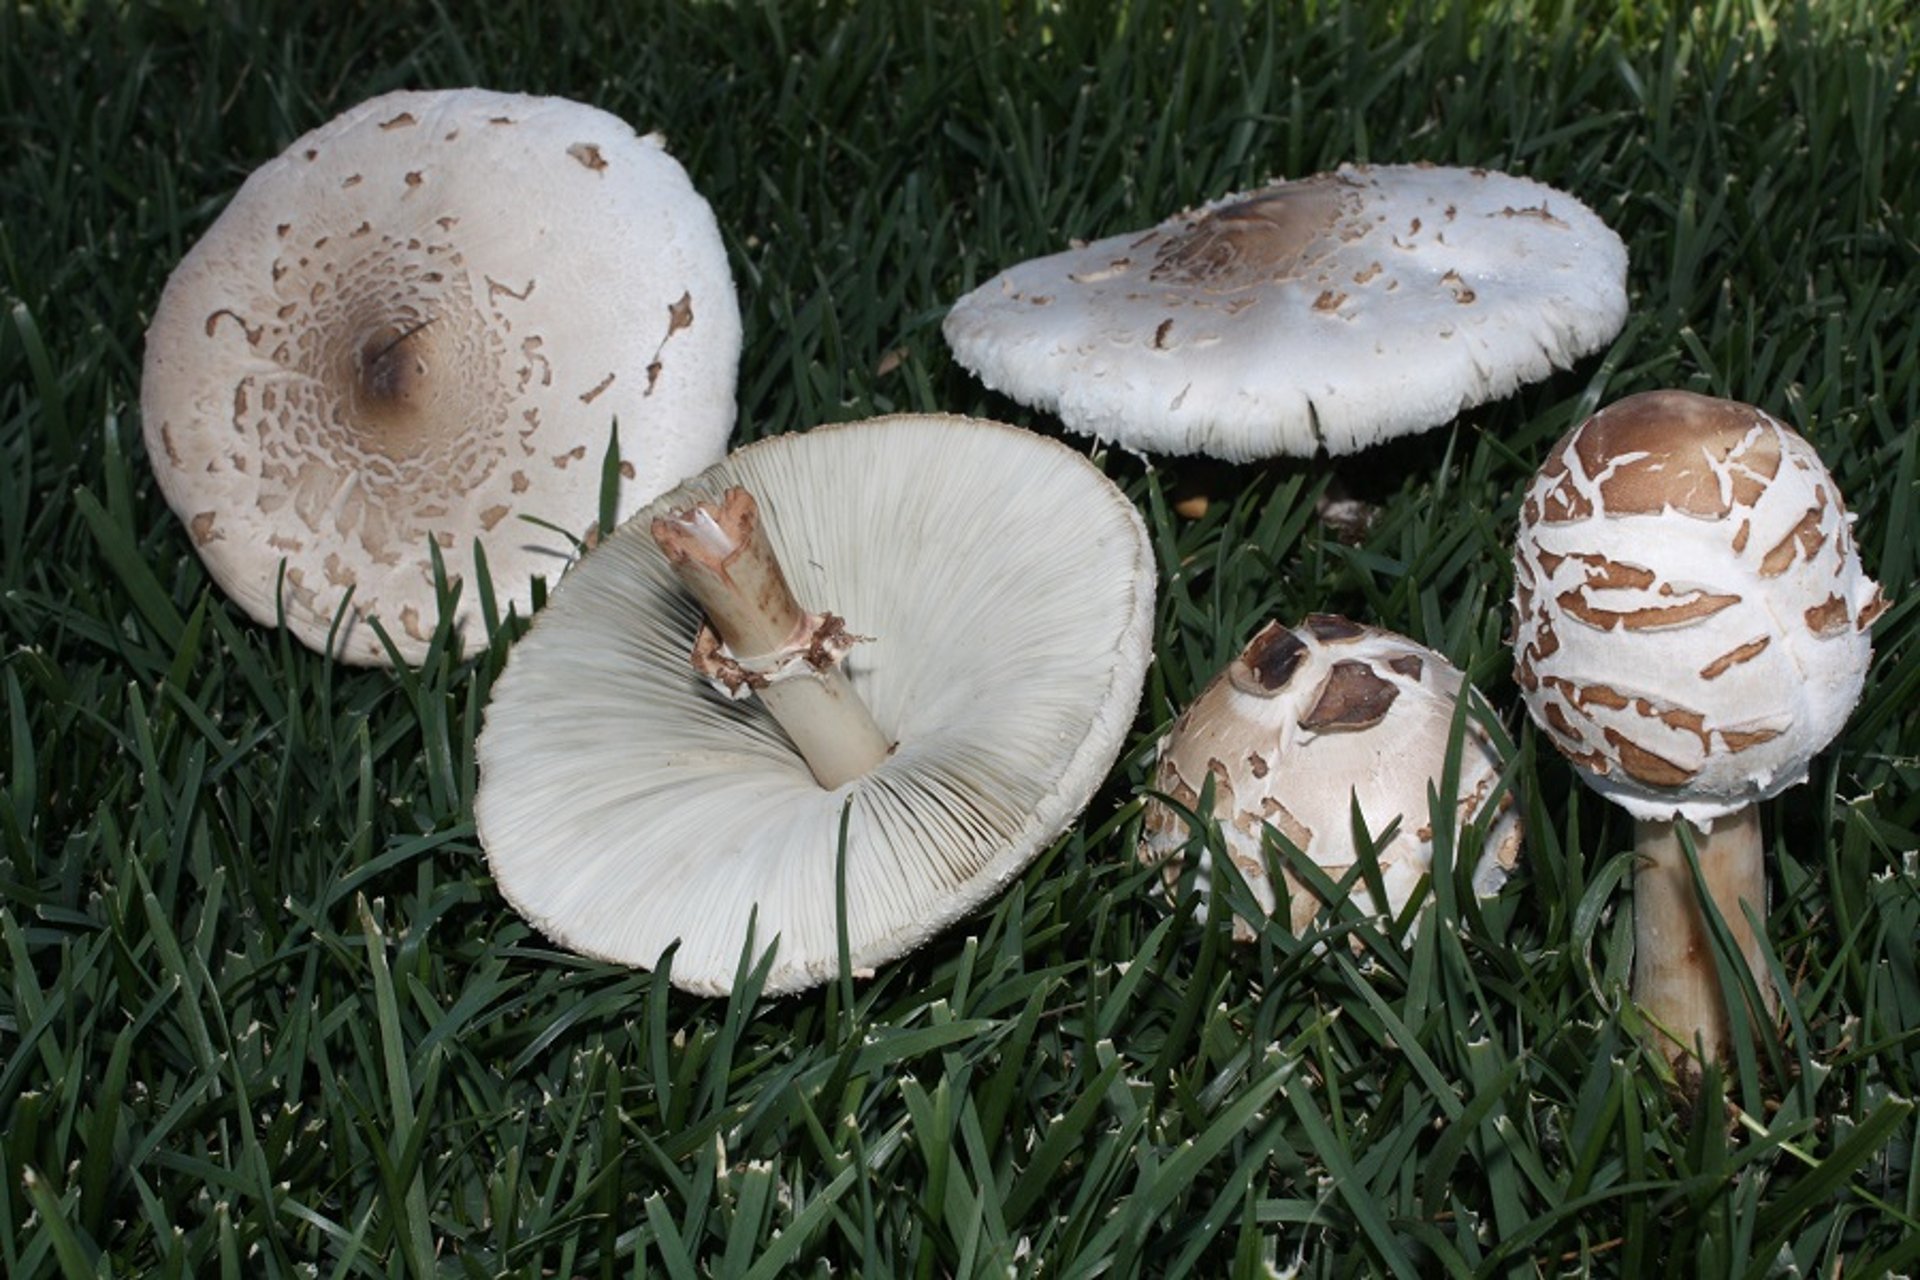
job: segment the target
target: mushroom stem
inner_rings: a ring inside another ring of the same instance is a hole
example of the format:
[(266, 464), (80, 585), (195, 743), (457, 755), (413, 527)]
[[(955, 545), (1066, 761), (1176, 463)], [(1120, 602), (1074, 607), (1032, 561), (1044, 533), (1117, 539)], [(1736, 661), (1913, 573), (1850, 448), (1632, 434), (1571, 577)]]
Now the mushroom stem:
[[(1700, 1052), (1709, 1061), (1722, 1061), (1733, 1051), (1728, 992), (1724, 991), (1715, 964), (1709, 925), (1686, 862), (1677, 821), (1637, 821), (1636, 827), (1634, 1000), (1662, 1035), (1668, 1056), (1677, 1063)], [(1777, 996), (1745, 908), (1764, 921), (1768, 904), (1758, 808), (1751, 805), (1692, 832), (1703, 881), (1755, 981), (1763, 1008), (1749, 1011), (1749, 1019), (1771, 1021), (1777, 1009)]]
[(650, 531), (678, 577), (706, 613), (721, 652), (704, 631), (693, 652), (694, 666), (734, 695), (751, 688), (790, 737), (821, 786), (830, 790), (865, 774), (889, 754), (895, 744), (879, 727), (838, 664), (855, 640), (834, 614), (809, 614), (794, 598), (750, 492), (737, 486), (727, 490), (719, 504), (702, 502), (653, 520)]

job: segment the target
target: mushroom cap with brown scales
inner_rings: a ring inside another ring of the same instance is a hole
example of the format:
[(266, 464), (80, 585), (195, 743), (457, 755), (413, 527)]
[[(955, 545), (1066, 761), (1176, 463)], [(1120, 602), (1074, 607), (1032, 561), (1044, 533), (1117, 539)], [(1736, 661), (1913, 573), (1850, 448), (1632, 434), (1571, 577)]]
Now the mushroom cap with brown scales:
[[(377, 616), (405, 661), (424, 654), (439, 618), (429, 543), (438, 543), (450, 578), (468, 581), (480, 541), (500, 604), (529, 610), (534, 577), (557, 577), (598, 514), (602, 462), (617, 421), (621, 460), (620, 515), (720, 456), (732, 427), (741, 326), (728, 260), (712, 213), (657, 135), (641, 137), (617, 117), (576, 102), (468, 89), (393, 93), (364, 102), (303, 137), (255, 172), (171, 275), (148, 331), (141, 395), (146, 441), (162, 489), (218, 584), (257, 621), (272, 624), (280, 614), (302, 642), (323, 650), (344, 600), (352, 598), (333, 650), (344, 661), (381, 664), (388, 656), (366, 619)], [(478, 592), (467, 586), (455, 627), (477, 623)]]
[(1600, 410), (1558, 442), (1526, 490), (1515, 552), (1515, 672), (1533, 718), (1594, 788), (1639, 819), (1707, 823), (1774, 795), (1805, 778), (1810, 760), (1836, 736), (1861, 693), (1871, 653), (1869, 629), (1886, 601), (1863, 570), (1841, 495), (1812, 445), (1787, 426), (1752, 406), (1674, 389), (1632, 395)]
[[(1153, 787), (1174, 803), (1151, 800), (1144, 816), (1141, 857), (1165, 865), (1169, 888), (1180, 878), (1182, 853), (1192, 835), (1186, 813), (1196, 813), (1209, 774), (1213, 783), (1213, 816), (1238, 871), (1269, 914), (1278, 902), (1262, 837), (1270, 825), (1337, 882), (1351, 871), (1359, 857), (1352, 837), (1351, 806), (1357, 801), (1370, 836), (1378, 840), (1397, 819), (1397, 830), (1376, 849), (1386, 903), (1376, 905), (1364, 878), (1350, 891), (1361, 912), (1402, 913), (1431, 869), (1434, 840), (1428, 791), (1440, 783), (1464, 679), (1441, 655), (1399, 634), (1316, 613), (1295, 629), (1269, 622), (1184, 711), (1161, 745)], [(1467, 717), (1456, 809), (1462, 825), (1483, 819), (1488, 823), (1473, 882), (1482, 897), (1496, 893), (1517, 861), (1522, 831), (1516, 808), (1500, 783), (1501, 759), (1485, 732)], [(1324, 904), (1280, 862), (1291, 905), (1289, 928), (1301, 934)], [(1252, 922), (1235, 919), (1235, 937), (1246, 942), (1258, 934)], [(1209, 891), (1210, 869), (1204, 855), (1198, 874), (1201, 893)]]
[(943, 331), (956, 356), (991, 389), (1057, 414), (1067, 427), (1144, 453), (1205, 454), (1236, 461), (1277, 455), (1340, 454), (1438, 425), (1596, 351), (1616, 335), (1626, 319), (1626, 251), (1619, 237), (1575, 197), (1530, 180), (1484, 170), (1410, 166), (1356, 166), (1227, 197), (1147, 230), (1111, 237), (1011, 267), (953, 304)]

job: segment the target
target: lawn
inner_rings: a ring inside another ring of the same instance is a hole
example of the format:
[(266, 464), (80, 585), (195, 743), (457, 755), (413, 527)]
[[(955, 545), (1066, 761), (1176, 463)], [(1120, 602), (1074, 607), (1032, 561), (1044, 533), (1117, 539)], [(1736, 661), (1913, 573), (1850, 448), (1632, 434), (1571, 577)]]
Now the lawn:
[[(1920, 86), (1920, 18), (1901, 0), (1298, 5), (969, 3), (550, 4), (3, 3), (0, 17), (0, 1272), (8, 1276), (1480, 1275), (1866, 1276), (1920, 1270), (1920, 561)], [(1606, 352), (1439, 430), (1346, 459), (1229, 466), (1092, 451), (1146, 516), (1161, 569), (1155, 660), (1127, 748), (1089, 810), (996, 901), (906, 959), (797, 997), (706, 999), (554, 948), (504, 905), (474, 834), (475, 734), (523, 620), (464, 658), (440, 644), (417, 670), (349, 670), (247, 620), (209, 581), (149, 473), (137, 409), (143, 329), (169, 271), (253, 167), (337, 112), (378, 91), (469, 84), (574, 97), (666, 134), (725, 231), (745, 317), (739, 439), (898, 411), (970, 412), (1060, 434), (1057, 423), (985, 391), (944, 349), (946, 305), (1005, 265), (1251, 185), (1354, 161), (1474, 164), (1531, 176), (1579, 195), (1627, 240), (1631, 319)], [(1782, 1018), (1691, 1098), (1670, 1087), (1629, 1003), (1631, 822), (1589, 793), (1525, 720), (1504, 642), (1518, 495), (1555, 438), (1603, 402), (1666, 385), (1753, 401), (1800, 427), (1848, 495), (1865, 561), (1890, 596), (1863, 704), (1804, 785), (1765, 805)], [(1486, 903), (1443, 876), (1437, 920), (1355, 958), (1338, 912), (1304, 939), (1270, 928), (1249, 948), (1165, 902), (1133, 854), (1158, 734), (1263, 621), (1324, 609), (1404, 631), (1466, 669), (1511, 730), (1529, 837), (1519, 875)], [(1379, 506), (1365, 535), (1344, 537), (1314, 510), (1336, 488)], [(1195, 489), (1212, 499), (1198, 519), (1171, 508)]]

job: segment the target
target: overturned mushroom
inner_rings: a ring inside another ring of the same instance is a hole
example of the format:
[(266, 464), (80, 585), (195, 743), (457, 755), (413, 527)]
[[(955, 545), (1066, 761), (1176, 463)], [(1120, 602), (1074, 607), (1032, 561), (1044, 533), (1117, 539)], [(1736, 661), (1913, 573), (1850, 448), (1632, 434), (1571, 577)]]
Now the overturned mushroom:
[[(623, 515), (721, 454), (732, 425), (741, 326), (726, 254), (711, 212), (656, 134), (641, 138), (613, 115), (560, 99), (460, 90), (392, 93), (361, 104), (307, 135), (254, 173), (170, 277), (149, 330), (141, 390), (145, 438), (162, 489), (218, 584), (259, 622), (284, 621), (303, 642), (322, 650), (349, 595), (332, 651), (349, 662), (380, 663), (388, 655), (367, 620), (377, 617), (405, 661), (423, 656), (439, 618), (430, 544), (437, 544), (451, 579), (470, 582), (479, 542), (501, 604), (530, 609), (533, 578), (558, 575), (598, 513), (602, 461), (617, 421), (622, 464), (617, 509)], [(479, 593), (467, 586), (454, 627), (476, 624)]]
[[(1165, 865), (1170, 889), (1180, 878), (1182, 853), (1192, 834), (1186, 814), (1196, 814), (1209, 776), (1213, 787), (1213, 817), (1237, 870), (1270, 915), (1278, 905), (1264, 830), (1270, 826), (1338, 883), (1362, 857), (1354, 843), (1351, 812), (1357, 802), (1375, 849), (1385, 902), (1376, 903), (1364, 875), (1350, 893), (1362, 913), (1402, 914), (1431, 870), (1434, 841), (1428, 791), (1441, 780), (1464, 678), (1442, 656), (1399, 635), (1320, 613), (1294, 629), (1269, 623), (1181, 715), (1161, 747), (1154, 787), (1173, 803), (1154, 801), (1146, 808), (1141, 857)], [(1444, 798), (1464, 824), (1487, 819), (1483, 851), (1472, 880), (1482, 897), (1496, 892), (1516, 862), (1522, 830), (1510, 796), (1500, 785), (1500, 760), (1483, 730), (1466, 720), (1457, 798)], [(1278, 858), (1291, 906), (1287, 925), (1298, 935), (1325, 904)], [(1257, 937), (1257, 923), (1235, 919), (1234, 937), (1245, 942)], [(1210, 891), (1210, 867), (1204, 859), (1197, 873), (1201, 893)]]
[(1078, 814), (1112, 765), (1137, 707), (1150, 651), (1154, 569), (1143, 523), (1127, 498), (1084, 458), (1055, 442), (1014, 428), (948, 416), (900, 416), (771, 438), (743, 449), (661, 498), (580, 562), (516, 648), (485, 717), (475, 815), (495, 875), (508, 900), (550, 937), (588, 955), (652, 968), (671, 951), (671, 980), (696, 993), (729, 991), (745, 948), (777, 946), (764, 989), (796, 991), (838, 973), (838, 843), (845, 811), (845, 927), (851, 966), (861, 971), (906, 952), (996, 893)]
[(1057, 413), (1068, 428), (1147, 453), (1203, 453), (1238, 461), (1280, 454), (1343, 453), (1448, 422), (1464, 409), (1506, 394), (1605, 345), (1624, 324), (1626, 252), (1619, 238), (1576, 198), (1532, 181), (1492, 172), (1420, 166), (1351, 167), (1230, 197), (1141, 232), (1112, 237), (1012, 267), (955, 303), (943, 330), (957, 357), (990, 388)]
[(1671, 1039), (1668, 1056), (1722, 1058), (1730, 1051), (1729, 997), (1720, 990), (1706, 919), (1682, 855), (1676, 823), (1692, 824), (1704, 881), (1746, 960), (1769, 1018), (1777, 1000), (1748, 916), (1764, 921), (1768, 901), (1756, 804), (1805, 779), (1810, 761), (1842, 728), (1863, 687), (1871, 652), (1869, 627), (1886, 602), (1862, 569), (1841, 495), (1812, 446), (1786, 426), (1752, 406), (1678, 391), (1656, 391), (1618, 400), (1574, 429), (1551, 451), (1525, 495), (1515, 559), (1515, 670), (1533, 718), (1589, 785), (1636, 818), (1634, 1000)]

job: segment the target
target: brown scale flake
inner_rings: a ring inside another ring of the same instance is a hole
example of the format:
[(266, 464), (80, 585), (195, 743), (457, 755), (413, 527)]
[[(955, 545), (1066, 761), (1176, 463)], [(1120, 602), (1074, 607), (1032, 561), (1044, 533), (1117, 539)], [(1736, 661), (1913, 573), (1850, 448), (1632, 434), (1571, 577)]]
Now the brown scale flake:
[(598, 172), (605, 170), (608, 166), (597, 144), (583, 142), (573, 144), (566, 149), (566, 154), (591, 171)]
[(1547, 703), (1545, 714), (1550, 728), (1559, 738), (1584, 745), (1584, 736), (1564, 712), (1558, 703)]
[(584, 445), (580, 445), (571, 450), (564, 453), (553, 455), (552, 460), (553, 464), (556, 468), (564, 470), (571, 462), (580, 460), (584, 458), (586, 450)]
[(1616, 751), (1621, 768), (1628, 776), (1645, 785), (1666, 788), (1683, 786), (1697, 774), (1697, 770), (1680, 765), (1642, 747), (1610, 726), (1604, 733), (1605, 739)]
[(1319, 294), (1312, 305), (1314, 311), (1324, 313), (1337, 311), (1340, 306), (1347, 300), (1347, 294), (1330, 289), (1326, 289)]
[(513, 493), (518, 494), (526, 492), (530, 486), (530, 480), (525, 472), (516, 470), (510, 476), (510, 486)]
[[(1585, 568), (1587, 588), (1644, 590), (1653, 586), (1656, 580), (1654, 573), (1641, 567), (1613, 560), (1603, 555), (1584, 553), (1573, 553), (1570, 557)], [(1555, 556), (1555, 568), (1561, 559)], [(1549, 567), (1547, 571), (1551, 575), (1553, 568)]]
[(1740, 602), (1739, 595), (1716, 594), (1699, 591), (1691, 593), (1691, 598), (1671, 606), (1623, 610), (1602, 609), (1588, 602), (1582, 589), (1572, 589), (1555, 598), (1564, 612), (1580, 621), (1603, 631), (1610, 631), (1617, 627), (1630, 631), (1649, 631), (1687, 626), (1712, 616)]
[(1254, 778), (1263, 779), (1267, 776), (1269, 769), (1267, 762), (1257, 751), (1250, 751), (1246, 758), (1247, 767)]
[(1869, 628), (1876, 619), (1890, 606), (1890, 601), (1876, 583), (1874, 597), (1860, 612), (1855, 623), (1857, 629), (1863, 631)]
[(1850, 614), (1846, 600), (1838, 595), (1831, 595), (1826, 601), (1805, 611), (1805, 617), (1808, 627), (1817, 635), (1823, 637), (1835, 635), (1848, 629), (1851, 622)]
[(215, 529), (216, 512), (206, 511), (194, 515), (189, 523), (192, 536), (196, 546), (204, 546), (215, 540), (224, 536)]
[(636, 478), (637, 472), (631, 461), (622, 459), (618, 466), (619, 475), (625, 480), (631, 481)]
[(1366, 267), (1354, 273), (1352, 279), (1355, 284), (1364, 286), (1381, 274), (1384, 268), (1380, 262), (1375, 260)]
[(1289, 630), (1276, 621), (1268, 623), (1247, 645), (1229, 668), (1230, 678), (1235, 686), (1243, 691), (1261, 696), (1270, 696), (1284, 688), (1307, 653), (1306, 646)]
[(350, 587), (356, 584), (357, 576), (354, 570), (343, 562), (339, 554), (335, 552), (328, 555), (324, 562), (324, 572), (329, 584), (336, 588)]
[(384, 131), (390, 131), (401, 128), (413, 126), (418, 122), (410, 112), (403, 112), (387, 120), (380, 123), (378, 127)]
[(1733, 551), (1737, 554), (1743, 553), (1751, 535), (1751, 519), (1743, 518), (1731, 544)]
[(1441, 283), (1451, 291), (1457, 304), (1464, 305), (1473, 303), (1477, 299), (1477, 294), (1456, 271), (1449, 270), (1441, 279)]
[(590, 404), (607, 390), (616, 380), (615, 372), (609, 372), (607, 376), (593, 388), (578, 397), (583, 404)]
[(1297, 722), (1302, 729), (1321, 732), (1358, 731), (1379, 723), (1399, 694), (1399, 687), (1382, 678), (1364, 662), (1344, 660), (1334, 664), (1313, 705)]
[(1424, 671), (1424, 661), (1419, 655), (1405, 654), (1388, 661), (1387, 666), (1392, 670), (1410, 680), (1417, 681), (1421, 679)]
[(1367, 628), (1338, 614), (1315, 613), (1308, 615), (1305, 626), (1314, 639), (1329, 643), (1352, 641), (1366, 636)]
[(1781, 736), (1781, 730), (1764, 729), (1749, 731), (1727, 730), (1718, 731), (1727, 750), (1736, 753), (1741, 752)]
[(404, 176), (405, 185), (410, 189), (419, 187), (424, 181), (424, 177), (422, 171), (409, 171)]
[(1776, 577), (1786, 572), (1800, 556), (1811, 562), (1825, 545), (1826, 539), (1820, 528), (1826, 497), (1822, 492), (1815, 506), (1809, 509), (1794, 526), (1762, 559), (1759, 570), (1763, 577)]
[(1734, 666), (1742, 664), (1755, 658), (1770, 645), (1770, 637), (1762, 635), (1719, 656), (1700, 670), (1699, 675), (1706, 680), (1716, 679)]
[(1167, 318), (1157, 326), (1152, 340), (1152, 345), (1155, 349), (1164, 350), (1167, 345), (1167, 340), (1174, 323), (1172, 318)]
[(1570, 225), (1553, 215), (1543, 205), (1516, 209), (1509, 207), (1503, 208), (1499, 216), (1510, 218), (1518, 218), (1522, 217), (1541, 221), (1565, 229)]
[(483, 510), (480, 514), (480, 520), (483, 530), (489, 532), (510, 512), (510, 507), (505, 504), (495, 504)]

